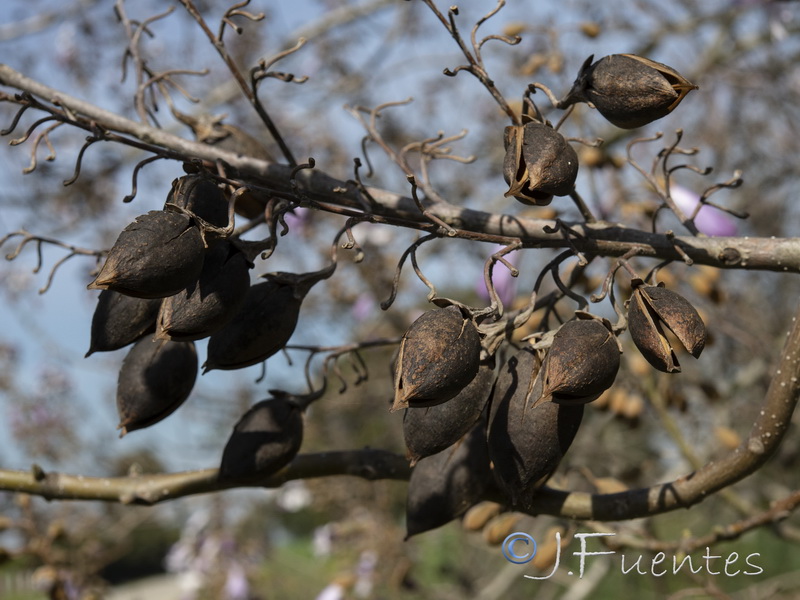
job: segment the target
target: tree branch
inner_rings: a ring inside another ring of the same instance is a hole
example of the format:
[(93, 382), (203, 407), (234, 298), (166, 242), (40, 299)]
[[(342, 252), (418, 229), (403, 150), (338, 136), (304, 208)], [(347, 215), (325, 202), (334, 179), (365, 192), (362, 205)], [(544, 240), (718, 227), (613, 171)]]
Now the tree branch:
[(0, 470), (0, 490), (32, 494), (48, 499), (77, 500), (95, 500), (128, 504), (151, 505), (187, 496), (243, 487), (276, 488), (291, 480), (317, 477), (350, 475), (370, 480), (387, 479), (407, 480), (411, 471), (404, 457), (380, 449), (366, 449), (298, 455), (292, 463), (270, 477), (256, 483), (220, 482), (217, 468), (166, 474), (151, 474), (123, 477), (90, 477), (52, 472), (46, 474), (39, 466), (34, 466), (30, 471)]
[(798, 306), (775, 373), (749, 435), (737, 448), (722, 458), (708, 463), (696, 471), (671, 482), (619, 493), (603, 495), (562, 491), (544, 488), (538, 491), (531, 513), (557, 515), (573, 519), (610, 521), (636, 518), (658, 514), (681, 508), (687, 508), (702, 501), (716, 492), (743, 479), (763, 466), (779, 445), (790, 423), (794, 409), (800, 396), (800, 308)]
[[(439, 202), (430, 212), (457, 231), (454, 237), (496, 243), (509, 243), (519, 238), (524, 247), (575, 247), (578, 251), (603, 256), (620, 256), (628, 254), (657, 259), (681, 261), (686, 256), (695, 263), (724, 268), (800, 273), (800, 238), (759, 238), (674, 236), (650, 233), (610, 223), (567, 224), (581, 236), (566, 241), (557, 230), (555, 220), (536, 219), (467, 209), (445, 202)], [(292, 166), (272, 163), (225, 151), (217, 147), (187, 140), (160, 129), (136, 122), (54, 89), (23, 75), (7, 65), (0, 64), (0, 84), (30, 93), (64, 108), (74, 119), (63, 118), (68, 123), (88, 130), (97, 125), (186, 157), (214, 162), (220, 160), (234, 168), (247, 183), (264, 186), (273, 194), (295, 198), (291, 183)], [(305, 196), (320, 204), (317, 208), (338, 212), (335, 207), (346, 207), (348, 216), (364, 214), (359, 189), (318, 169), (297, 172), (295, 180), (300, 183)], [(382, 189), (366, 187), (373, 200), (374, 221), (415, 228), (424, 231), (437, 231), (437, 226), (421, 213), (412, 198)]]

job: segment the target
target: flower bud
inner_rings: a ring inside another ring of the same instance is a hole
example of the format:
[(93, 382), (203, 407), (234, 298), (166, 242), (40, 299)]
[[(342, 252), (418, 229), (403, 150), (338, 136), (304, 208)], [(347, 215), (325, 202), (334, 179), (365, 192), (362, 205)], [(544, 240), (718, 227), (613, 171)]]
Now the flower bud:
[(524, 204), (543, 206), (548, 205), (554, 196), (566, 196), (573, 190), (578, 171), (578, 158), (576, 153), (563, 136), (551, 127), (539, 122), (532, 121), (522, 125), (505, 127), (505, 147), (506, 151), (503, 168), (505, 181), (511, 186), (504, 196), (512, 196)]
[(566, 98), (559, 104), (562, 109), (576, 102), (589, 102), (610, 122), (623, 129), (631, 129), (644, 126), (671, 113), (688, 93), (698, 88), (669, 66), (633, 54), (614, 54), (603, 58), (592, 64), (593, 55), (585, 61), (573, 86)]
[(664, 326), (672, 331), (680, 342), (693, 357), (698, 358), (706, 343), (706, 328), (695, 308), (682, 296), (661, 286), (644, 286), (640, 280), (633, 280), (634, 291), (628, 305), (628, 328), (634, 342), (639, 350), (652, 366), (661, 371), (669, 373), (680, 372), (681, 369), (673, 349), (664, 332)]

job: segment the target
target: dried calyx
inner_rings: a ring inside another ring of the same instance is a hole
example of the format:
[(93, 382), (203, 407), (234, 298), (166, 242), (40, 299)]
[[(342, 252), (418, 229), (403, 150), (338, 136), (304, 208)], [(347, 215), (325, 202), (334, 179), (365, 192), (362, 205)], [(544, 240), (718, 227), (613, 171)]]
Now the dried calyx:
[(627, 129), (641, 127), (672, 112), (688, 93), (698, 87), (669, 66), (632, 54), (615, 54), (604, 57), (592, 64), (593, 55), (585, 61), (569, 93), (559, 104), (559, 108), (566, 108), (577, 102), (591, 103), (608, 121), (620, 128)]
[(524, 204), (544, 206), (551, 203), (553, 196), (564, 196), (570, 194), (573, 190), (578, 171), (578, 159), (577, 154), (564, 137), (549, 125), (536, 121), (531, 121), (522, 125), (514, 125), (505, 128), (505, 155), (503, 167), (505, 181), (511, 186), (504, 196), (512, 196)]
[(671, 343), (666, 334), (665, 328), (671, 331), (688, 352), (697, 359), (705, 346), (706, 336), (705, 325), (695, 308), (681, 295), (665, 288), (662, 283), (656, 286), (646, 286), (641, 279), (636, 279), (631, 282), (634, 290), (628, 304), (628, 329), (637, 348), (653, 367), (663, 372), (672, 373), (680, 372), (681, 368)]

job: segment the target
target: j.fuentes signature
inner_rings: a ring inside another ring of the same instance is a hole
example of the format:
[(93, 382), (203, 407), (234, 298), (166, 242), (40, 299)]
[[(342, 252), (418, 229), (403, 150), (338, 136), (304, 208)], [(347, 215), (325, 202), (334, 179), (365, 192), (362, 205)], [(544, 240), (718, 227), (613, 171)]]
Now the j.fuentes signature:
[[(577, 533), (573, 536), (580, 541), (580, 550), (571, 553), (579, 558), (579, 578), (583, 577), (588, 557), (619, 554), (621, 561), (620, 567), (623, 574), (630, 573), (660, 577), (670, 574), (675, 575), (682, 571), (696, 574), (703, 570), (710, 575), (724, 575), (730, 577), (741, 575), (760, 575), (764, 569), (755, 561), (760, 557), (760, 553), (752, 553), (740, 558), (739, 552), (732, 552), (726, 556), (711, 554), (710, 548), (706, 547), (705, 552), (701, 557), (686, 555), (680, 558), (674, 555), (670, 557), (664, 552), (658, 552), (649, 559), (640, 554), (633, 560), (613, 550), (587, 551), (587, 538), (608, 537), (616, 535), (615, 533)], [(524, 564), (530, 562), (536, 554), (537, 543), (532, 536), (523, 532), (515, 532), (506, 537), (502, 545), (502, 553), (508, 561), (517, 564)], [(540, 580), (549, 579), (556, 573), (561, 561), (561, 533), (555, 532), (556, 560), (550, 573), (543, 576), (523, 575), (527, 579)], [(569, 575), (575, 574), (570, 570)]]

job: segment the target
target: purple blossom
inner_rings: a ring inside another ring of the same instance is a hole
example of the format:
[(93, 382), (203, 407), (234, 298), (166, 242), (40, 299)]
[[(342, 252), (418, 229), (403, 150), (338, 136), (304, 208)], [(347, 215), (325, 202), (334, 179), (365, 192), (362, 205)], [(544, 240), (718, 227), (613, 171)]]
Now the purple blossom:
[[(710, 206), (703, 206), (693, 221), (700, 232), (710, 236), (734, 236), (737, 232), (737, 224), (732, 217), (720, 210)], [(687, 189), (673, 184), (670, 188), (670, 194), (675, 203), (684, 213), (687, 218), (691, 217), (700, 199), (699, 195)]]
[[(517, 278), (513, 277), (510, 270), (500, 262), (496, 262), (492, 272), (492, 282), (500, 300), (504, 306), (509, 306), (513, 303), (516, 293)], [(475, 285), (475, 289), (480, 299), (486, 302), (490, 302), (490, 297), (484, 281), (482, 273)], [(513, 252), (504, 256), (507, 261), (516, 267), (515, 259), (516, 255)], [(494, 251), (501, 250), (506, 246), (500, 245), (496, 245)]]

